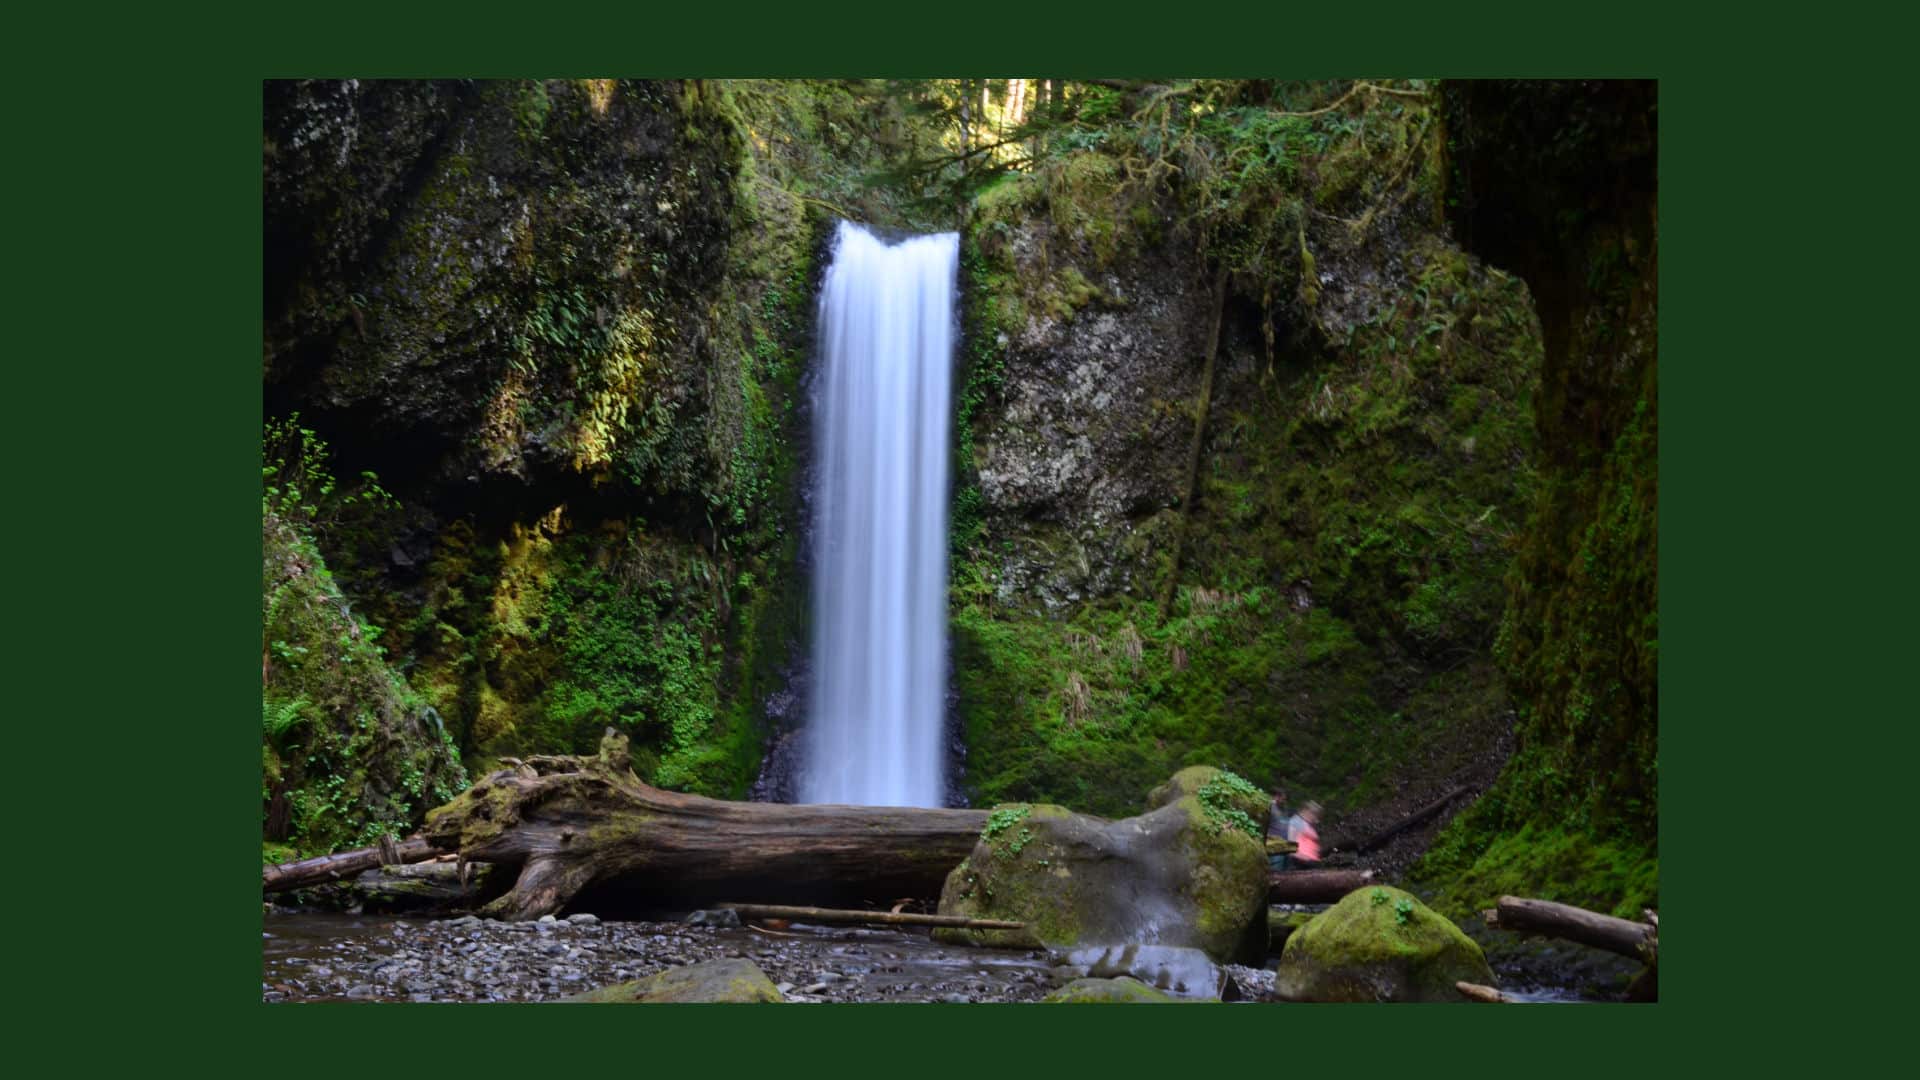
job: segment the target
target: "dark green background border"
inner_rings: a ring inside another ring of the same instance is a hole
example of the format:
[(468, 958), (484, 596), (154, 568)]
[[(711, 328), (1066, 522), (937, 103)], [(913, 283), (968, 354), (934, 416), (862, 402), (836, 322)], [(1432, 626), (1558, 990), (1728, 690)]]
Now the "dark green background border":
[[(39, 555), (13, 561), (25, 594), (14, 627), (31, 638), (15, 724), (17, 763), (43, 777), (49, 842), (84, 841), (86, 864), (57, 872), (26, 903), (59, 923), (84, 919), (103, 958), (75, 960), (70, 940), (28, 941), (15, 970), (47, 971), (49, 995), (115, 1010), (79, 1048), (140, 1055), (178, 1048), (284, 1068), (498, 1071), (516, 1061), (551, 1072), (672, 1067), (714, 1072), (820, 1064), (916, 1077), (928, 1070), (997, 1074), (1030, 1069), (1301, 1072), (1337, 1062), (1342, 1072), (1624, 1072), (1705, 1035), (1704, 1020), (1737, 1021), (1753, 996), (1782, 992), (1741, 970), (1756, 958), (1742, 938), (1784, 939), (1774, 896), (1722, 891), (1739, 873), (1788, 861), (1726, 840), (1754, 827), (1743, 807), (1781, 808), (1795, 798), (1765, 761), (1784, 701), (1755, 639), (1787, 624), (1793, 570), (1733, 541), (1767, 499), (1750, 425), (1801, 389), (1777, 377), (1781, 327), (1755, 320), (1753, 282), (1728, 275), (1728, 260), (1761, 255), (1752, 223), (1779, 228), (1778, 191), (1728, 183), (1723, 168), (1795, 149), (1751, 82), (1707, 66), (1739, 62), (1745, 30), (1665, 38), (1648, 16), (1618, 5), (1588, 13), (1525, 5), (1476, 21), (1430, 5), (1402, 15), (1381, 4), (1239, 13), (1171, 6), (1138, 15), (1003, 4), (970, 16), (890, 7), (862, 15), (791, 9), (769, 17), (735, 4), (598, 14), (581, 7), (461, 8), (433, 16), (391, 4), (257, 10), (236, 24), (177, 15), (59, 35), (92, 51), (15, 98), (18, 142), (11, 167), (20, 228), (47, 249), (26, 292), (15, 369), (15, 540), (49, 549), (69, 570), (44, 572)], [(543, 1010), (531, 1007), (263, 1007), (257, 995), (254, 751), (260, 238), (259, 79), (295, 75), (843, 75), (1001, 73), (1022, 70), (1077, 74), (1641, 76), (1661, 78), (1663, 656), (1663, 794), (1663, 914), (1673, 925), (1659, 1006), (1565, 1010), (1287, 1008), (1153, 1011), (903, 1007), (800, 1009)], [(53, 770), (66, 761), (108, 773), (77, 786)], [(1715, 1051), (1767, 1050), (1764, 1027)], [(1749, 776), (1774, 784), (1756, 804), (1740, 788)], [(1772, 605), (1750, 585), (1772, 580)]]

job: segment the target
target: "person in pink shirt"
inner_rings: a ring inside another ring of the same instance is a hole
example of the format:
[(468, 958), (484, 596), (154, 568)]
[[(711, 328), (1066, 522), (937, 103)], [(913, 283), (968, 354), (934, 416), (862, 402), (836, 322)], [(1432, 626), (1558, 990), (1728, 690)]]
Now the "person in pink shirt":
[(1320, 819), (1321, 807), (1316, 801), (1308, 801), (1288, 822), (1288, 839), (1295, 843), (1296, 849), (1288, 861), (1290, 866), (1297, 864), (1317, 864), (1321, 859), (1316, 825)]

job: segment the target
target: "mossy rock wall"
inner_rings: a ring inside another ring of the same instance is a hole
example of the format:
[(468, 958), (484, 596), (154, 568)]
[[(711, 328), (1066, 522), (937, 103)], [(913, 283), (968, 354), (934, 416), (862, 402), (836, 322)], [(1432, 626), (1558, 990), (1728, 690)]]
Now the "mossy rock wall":
[(1495, 649), (1509, 676), (1519, 716), (1516, 751), (1495, 789), (1452, 824), (1418, 871), (1447, 887), (1440, 900), (1450, 911), (1469, 912), (1504, 892), (1547, 897), (1630, 917), (1657, 901), (1657, 677), (1658, 653), (1657, 92), (1652, 81), (1497, 81), (1447, 82), (1441, 95), (1450, 151), (1448, 216), (1466, 248), (1523, 277), (1536, 296), (1545, 344), (1537, 419), (1540, 477), (1507, 581), (1508, 606)]
[(1063, 947), (1133, 943), (1199, 948), (1218, 961), (1244, 958), (1263, 941), (1267, 867), (1262, 847), (1245, 830), (1190, 795), (1136, 817), (1115, 821), (1073, 813), (1057, 806), (1020, 804), (997, 807), (973, 852), (949, 875), (941, 896), (940, 913), (1026, 922), (1026, 931), (940, 930), (944, 940), (982, 944)]
[(477, 771), (508, 754), (590, 752), (606, 724), (629, 732), (641, 776), (662, 786), (738, 798), (755, 776), (767, 725), (763, 709), (800, 646), (805, 598), (796, 560), (806, 428), (801, 392), (824, 207), (792, 193), (847, 165), (841, 152), (768, 138), (774, 126), (826, 114), (848, 124), (858, 102), (838, 85), (602, 80), (424, 81), (269, 83), (264, 128), (269, 249), (264, 374), (269, 415), (297, 413), (335, 448), (331, 468), (343, 478), (374, 470), (400, 505), (331, 523), (316, 536), (349, 596)]
[(1277, 972), (1276, 991), (1288, 1000), (1334, 1002), (1429, 1002), (1466, 1000), (1454, 986), (1459, 980), (1489, 986), (1495, 982), (1481, 949), (1455, 925), (1402, 890), (1384, 886), (1358, 890), (1288, 935)]
[[(1525, 285), (1469, 256), (1438, 231), (1431, 198), (1438, 167), (1408, 148), (1433, 146), (1426, 107), (1368, 109), (1364, 142), (1305, 133), (1301, 168), (1268, 186), (1215, 192), (1235, 214), (1259, 202), (1312, 205), (1254, 260), (1240, 239), (1200, 236), (1209, 212), (1178, 182), (1157, 193), (1126, 183), (1125, 156), (1150, 154), (1137, 131), (1114, 127), (1100, 144), (988, 189), (977, 201), (964, 248), (966, 324), (952, 600), (956, 683), (968, 747), (966, 784), (977, 803), (1047, 800), (1115, 817), (1135, 811), (1137, 792), (1186, 764), (1220, 765), (1342, 810), (1496, 768), (1512, 710), (1491, 647), (1505, 605), (1510, 546), (1533, 501), (1534, 399), (1540, 369), (1540, 332)], [(1213, 306), (1212, 271), (1229, 264), (1220, 347), (1192, 502), (1185, 482)], [(1235, 133), (1266, 123), (1258, 108), (1235, 106)], [(1379, 189), (1397, 174), (1410, 186), (1381, 201)]]

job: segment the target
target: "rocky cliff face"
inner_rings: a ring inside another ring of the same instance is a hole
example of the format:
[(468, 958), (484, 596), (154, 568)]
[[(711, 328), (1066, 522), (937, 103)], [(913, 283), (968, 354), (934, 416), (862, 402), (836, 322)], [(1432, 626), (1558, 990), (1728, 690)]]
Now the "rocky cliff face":
[(269, 407), (298, 404), (312, 421), (355, 433), (339, 445), (387, 465), (390, 480), (443, 505), (474, 498), (473, 489), (525, 503), (525, 489), (576, 477), (686, 494), (725, 471), (706, 429), (716, 377), (701, 316), (727, 263), (733, 176), (740, 148), (732, 128), (678, 84), (583, 82), (457, 84), (349, 81), (269, 85), (265, 142), (269, 271), (265, 371)]
[(398, 506), (362, 509), (314, 533), (358, 616), (377, 628), (405, 686), (439, 714), (467, 761), (481, 767), (503, 754), (588, 749), (610, 723), (636, 735), (636, 766), (656, 782), (718, 794), (743, 794), (759, 758), (758, 706), (793, 642), (800, 598), (791, 584), (798, 404), (820, 217), (753, 170), (739, 88), (691, 82), (550, 80), (507, 82), (308, 82), (268, 84), (263, 128), (267, 274), (263, 369), (268, 416), (296, 416), (335, 448), (328, 465), (346, 483), (371, 470)]
[[(1184, 765), (1215, 764), (1334, 801), (1337, 817), (1366, 806), (1430, 798), (1450, 782), (1487, 783), (1502, 759), (1509, 714), (1502, 675), (1487, 656), (1505, 599), (1501, 584), (1531, 490), (1532, 401), (1538, 379), (1539, 333), (1524, 286), (1466, 255), (1436, 228), (1421, 115), (1410, 111), (1370, 164), (1326, 154), (1259, 197), (1298, 204), (1295, 217), (1269, 224), (1263, 263), (1233, 253), (1179, 185), (1152, 194), (1125, 179), (1132, 145), (1084, 152), (986, 191), (968, 231), (969, 373), (961, 434), (967, 463), (956, 508), (955, 677), (967, 734), (969, 782), (979, 803), (1044, 798), (1099, 813), (1126, 813), (1129, 793)], [(1230, 266), (1197, 470), (1188, 475), (1216, 301), (1210, 266)]]

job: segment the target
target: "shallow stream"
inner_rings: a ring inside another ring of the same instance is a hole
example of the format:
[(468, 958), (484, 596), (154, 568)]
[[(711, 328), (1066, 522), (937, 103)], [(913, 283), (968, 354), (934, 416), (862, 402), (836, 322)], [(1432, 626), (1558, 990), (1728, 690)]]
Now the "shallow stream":
[[(940, 945), (923, 932), (795, 924), (778, 933), (749, 927), (710, 927), (675, 922), (601, 921), (589, 915), (538, 923), (277, 911), (264, 916), (262, 993), (264, 1001), (541, 1002), (653, 974), (669, 967), (735, 957), (751, 960), (794, 1002), (924, 1002), (969, 1003), (1036, 1001), (1075, 977), (1128, 975), (1178, 996), (1246, 1001), (1272, 1001), (1272, 959), (1267, 970), (1228, 965), (1210, 968), (1187, 950), (1159, 950), (1144, 946), (1059, 952)], [(1514, 996), (1530, 1001), (1589, 1001), (1573, 988), (1526, 984)]]

